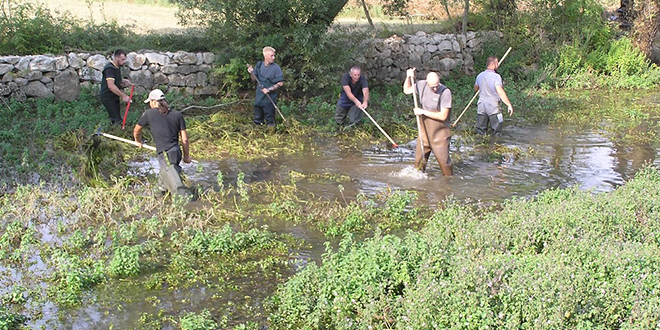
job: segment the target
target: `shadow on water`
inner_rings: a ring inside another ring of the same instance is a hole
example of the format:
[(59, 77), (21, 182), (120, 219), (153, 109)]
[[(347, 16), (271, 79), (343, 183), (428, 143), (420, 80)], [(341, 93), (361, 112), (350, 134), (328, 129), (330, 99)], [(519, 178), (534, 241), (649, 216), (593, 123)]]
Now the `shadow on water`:
[[(300, 180), (295, 183), (299, 189), (325, 200), (354, 199), (359, 193), (374, 197), (385, 189), (417, 191), (421, 204), (437, 205), (449, 195), (461, 200), (496, 202), (515, 196), (529, 198), (546, 189), (574, 186), (598, 192), (611, 191), (629, 179), (647, 163), (660, 167), (660, 147), (649, 145), (616, 145), (598, 131), (561, 130), (546, 126), (519, 128), (507, 126), (502, 137), (469, 146), (457, 143), (462, 137), (454, 136), (451, 153), (455, 160), (453, 177), (443, 177), (432, 155), (426, 175), (413, 170), (415, 140), (394, 149), (376, 146), (356, 146), (337, 139), (326, 139), (309, 142), (307, 149), (302, 155), (255, 161), (219, 160), (201, 160), (200, 165), (184, 164), (183, 168), (190, 181), (203, 188), (219, 189), (217, 173), (222, 172), (223, 184), (235, 186), (240, 172), (245, 174), (245, 183), (265, 181), (288, 182), (293, 172), (309, 175), (333, 174), (351, 178), (340, 183), (335, 180)], [(263, 283), (259, 273), (252, 278), (229, 279), (237, 289), (226, 291), (204, 286), (173, 290), (148, 290), (130, 282), (100, 286), (89, 293), (84, 306), (70, 313), (66, 319), (59, 318), (58, 308), (51, 303), (40, 306), (42, 319), (29, 321), (29, 327), (85, 329), (133, 328), (143, 313), (158, 314), (160, 310), (176, 317), (179, 310), (200, 310), (208, 306), (227, 306), (246, 321), (263, 320), (263, 302), (274, 291), (277, 281)], [(285, 270), (284, 274), (301, 269), (309, 262), (318, 262), (324, 250), (325, 237), (317, 230), (306, 225), (264, 220), (272, 231), (288, 234), (306, 242), (305, 247), (291, 251), (291, 270)], [(158, 165), (154, 158), (142, 162), (132, 163), (133, 174), (140, 175), (154, 173)], [(0, 268), (1, 272), (14, 272), (10, 277), (19, 282), (20, 272)], [(39, 228), (44, 235), (49, 235), (53, 229)], [(493, 152), (495, 146), (501, 146), (500, 151)]]

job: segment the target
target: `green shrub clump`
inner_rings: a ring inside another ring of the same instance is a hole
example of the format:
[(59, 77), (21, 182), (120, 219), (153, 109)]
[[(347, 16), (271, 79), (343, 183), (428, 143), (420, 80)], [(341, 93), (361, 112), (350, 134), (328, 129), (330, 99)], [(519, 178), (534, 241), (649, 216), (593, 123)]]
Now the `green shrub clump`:
[(648, 167), (624, 186), (611, 193), (594, 195), (576, 188), (545, 191), (532, 200), (515, 199), (507, 202), (499, 212), (481, 213), (474, 208), (451, 201), (435, 213), (428, 227), (419, 232), (410, 232), (403, 237), (377, 235), (360, 243), (347, 236), (336, 251), (328, 249), (320, 266), (311, 264), (280, 287), (273, 300), (273, 312), (270, 317), (274, 329), (473, 329), (496, 328), (535, 329), (582, 328), (617, 329), (655, 328), (660, 320), (660, 231), (660, 170)]

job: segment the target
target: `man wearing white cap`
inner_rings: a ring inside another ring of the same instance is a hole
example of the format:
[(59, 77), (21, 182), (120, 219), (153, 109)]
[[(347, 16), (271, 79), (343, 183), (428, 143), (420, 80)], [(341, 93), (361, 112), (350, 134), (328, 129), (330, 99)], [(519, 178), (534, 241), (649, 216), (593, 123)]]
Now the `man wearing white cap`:
[[(179, 164), (182, 159), (186, 163), (190, 163), (192, 160), (189, 154), (189, 141), (187, 135), (185, 120), (180, 112), (174, 110), (170, 110), (164, 94), (160, 89), (155, 89), (149, 93), (148, 97), (144, 102), (149, 104), (150, 109), (146, 110), (138, 121), (134, 129), (134, 138), (137, 143), (142, 144), (141, 133), (143, 127), (149, 126), (151, 132), (156, 145), (156, 149), (161, 170), (159, 174), (159, 179), (163, 180), (167, 186), (170, 186), (170, 191), (176, 192), (176, 187), (172, 187), (164, 175), (170, 166), (174, 167), (178, 176), (182, 170)], [(181, 148), (179, 145), (179, 134), (181, 136)]]

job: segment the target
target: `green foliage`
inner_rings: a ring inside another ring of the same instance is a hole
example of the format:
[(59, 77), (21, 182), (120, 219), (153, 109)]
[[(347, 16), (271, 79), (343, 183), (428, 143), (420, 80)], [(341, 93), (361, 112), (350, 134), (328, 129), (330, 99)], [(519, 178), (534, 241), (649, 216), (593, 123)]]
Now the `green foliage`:
[(660, 172), (653, 166), (640, 171), (636, 178), (612, 193), (595, 195), (575, 189), (546, 191), (531, 201), (516, 199), (508, 201), (499, 212), (478, 213), (476, 209), (449, 200), (435, 215), (427, 228), (419, 232), (410, 232), (402, 238), (378, 235), (359, 244), (347, 235), (335, 252), (328, 246), (321, 265), (310, 264), (281, 287), (273, 299), (274, 311), (269, 318), (274, 329), (385, 329), (447, 329), (514, 328), (525, 329), (590, 328), (613, 329), (655, 326), (660, 318), (657, 292), (660, 288), (660, 244), (657, 218), (660, 214)]
[(218, 324), (211, 318), (211, 314), (207, 309), (199, 313), (191, 312), (185, 314), (180, 320), (180, 328), (183, 330), (214, 330), (218, 328)]
[(108, 271), (111, 276), (120, 278), (138, 275), (140, 272), (140, 254), (141, 250), (140, 246), (121, 246), (115, 249), (114, 253), (109, 265)]
[(56, 302), (66, 306), (74, 306), (81, 303), (81, 295), (84, 290), (95, 284), (100, 282), (105, 278), (104, 274), (104, 270), (102, 262), (84, 258), (61, 250), (56, 250), (50, 259), (50, 263), (53, 270), (51, 277), (52, 286), (48, 287), (49, 294)]
[(10, 223), (4, 228), (0, 237), (0, 260), (15, 262), (20, 262), (26, 260), (26, 253), (33, 244), (37, 243), (36, 235), (36, 231), (34, 227), (25, 225), (19, 221), (15, 221)]
[(597, 87), (607, 86), (629, 88), (648, 88), (660, 84), (660, 69), (655, 64), (651, 64), (644, 54), (639, 50), (633, 47), (630, 39), (623, 37), (612, 42), (608, 42), (591, 51), (578, 45), (566, 46), (560, 49), (556, 73), (555, 84), (561, 83), (572, 88)]
[(238, 58), (231, 58), (228, 63), (222, 65), (215, 69), (213, 73), (219, 77), (223, 81), (223, 85), (221, 86), (221, 90), (226, 91), (227, 95), (235, 92), (250, 85), (251, 81), (248, 74), (246, 74), (246, 65), (248, 61)]
[(327, 33), (327, 29), (347, 1), (302, 0), (290, 1), (269, 1), (257, 5), (250, 0), (214, 1), (203, 2), (187, 0), (178, 0), (177, 4), (181, 7), (180, 15), (184, 23), (199, 24), (206, 28), (206, 33), (217, 40), (218, 52), (224, 54), (220, 60), (223, 65), (218, 71), (227, 79), (225, 82), (227, 89), (251, 87), (244, 66), (247, 63), (253, 64), (264, 59), (261, 51), (264, 46), (271, 46), (277, 50), (276, 61), (284, 70), (286, 93), (319, 93), (329, 86), (335, 85), (340, 73), (349, 66), (348, 61), (359, 44), (354, 37), (365, 35), (355, 31), (343, 31), (338, 26), (334, 33)]
[(16, 330), (20, 329), (20, 326), (28, 320), (25, 316), (12, 313), (8, 312), (2, 307), (0, 307), (0, 330)]
[(261, 250), (267, 249), (275, 244), (276, 235), (272, 232), (256, 229), (252, 229), (247, 232), (235, 232), (230, 225), (226, 225), (219, 230), (208, 230), (204, 231), (196, 230), (192, 230), (176, 240), (182, 251), (188, 254), (198, 256), (206, 256), (218, 254), (222, 255), (227, 254), (236, 253), (250, 249)]

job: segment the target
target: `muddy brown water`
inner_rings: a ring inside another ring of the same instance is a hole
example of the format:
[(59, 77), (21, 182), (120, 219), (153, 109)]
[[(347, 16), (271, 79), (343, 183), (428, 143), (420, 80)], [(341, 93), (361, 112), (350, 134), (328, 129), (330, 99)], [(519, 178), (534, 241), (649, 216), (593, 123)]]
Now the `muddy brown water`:
[[(335, 138), (311, 141), (306, 151), (299, 155), (258, 161), (214, 160), (200, 160), (203, 171), (197, 172), (197, 165), (183, 165), (184, 170), (194, 184), (204, 188), (217, 188), (216, 178), (218, 171), (222, 171), (225, 185), (235, 185), (238, 174), (243, 172), (247, 183), (262, 181), (288, 182), (291, 171), (309, 175), (336, 174), (350, 177), (349, 181), (338, 183), (333, 180), (298, 180), (298, 188), (330, 200), (343, 198), (352, 199), (358, 194), (375, 195), (386, 189), (413, 190), (418, 192), (420, 202), (436, 206), (448, 196), (467, 201), (498, 202), (514, 196), (529, 198), (548, 188), (563, 188), (576, 185), (597, 193), (611, 191), (632, 177), (647, 163), (660, 168), (660, 145), (616, 145), (600, 131), (560, 130), (545, 126), (519, 128), (510, 125), (505, 127), (503, 136), (495, 142), (512, 150), (519, 149), (520, 155), (504, 152), (502, 157), (494, 158), (488, 145), (480, 144), (476, 146), (460, 143), (462, 136), (453, 136), (451, 154), (455, 160), (453, 177), (442, 177), (440, 169), (432, 156), (425, 176), (412, 169), (415, 141), (403, 144), (396, 149), (388, 148), (383, 141), (381, 145), (368, 144), (356, 146)], [(240, 278), (232, 279), (239, 289), (231, 292), (220, 292), (210, 287), (199, 286), (186, 289), (150, 291), (131, 281), (100, 285), (85, 294), (85, 305), (75, 310), (62, 310), (52, 303), (27, 307), (42, 317), (28, 321), (28, 328), (69, 329), (132, 329), (143, 313), (157, 315), (160, 310), (175, 318), (183, 310), (195, 311), (227, 305), (226, 311), (231, 314), (232, 322), (265, 320), (264, 301), (274, 290), (276, 284), (266, 282), (257, 275), (253, 278)], [(301, 224), (275, 222), (269, 224), (270, 230), (290, 234), (307, 242), (307, 248), (292, 251), (291, 272), (295, 272), (309, 262), (318, 262), (323, 251), (324, 236), (316, 230)], [(132, 164), (134, 173), (140, 175), (153, 172), (157, 162), (153, 160), (146, 162)], [(13, 282), (20, 282), (21, 271), (0, 267), (0, 273), (8, 274)], [(37, 262), (35, 267), (45, 267), (43, 262)], [(339, 188), (340, 183), (343, 187), (343, 197)], [(42, 233), (51, 235), (45, 228)]]

